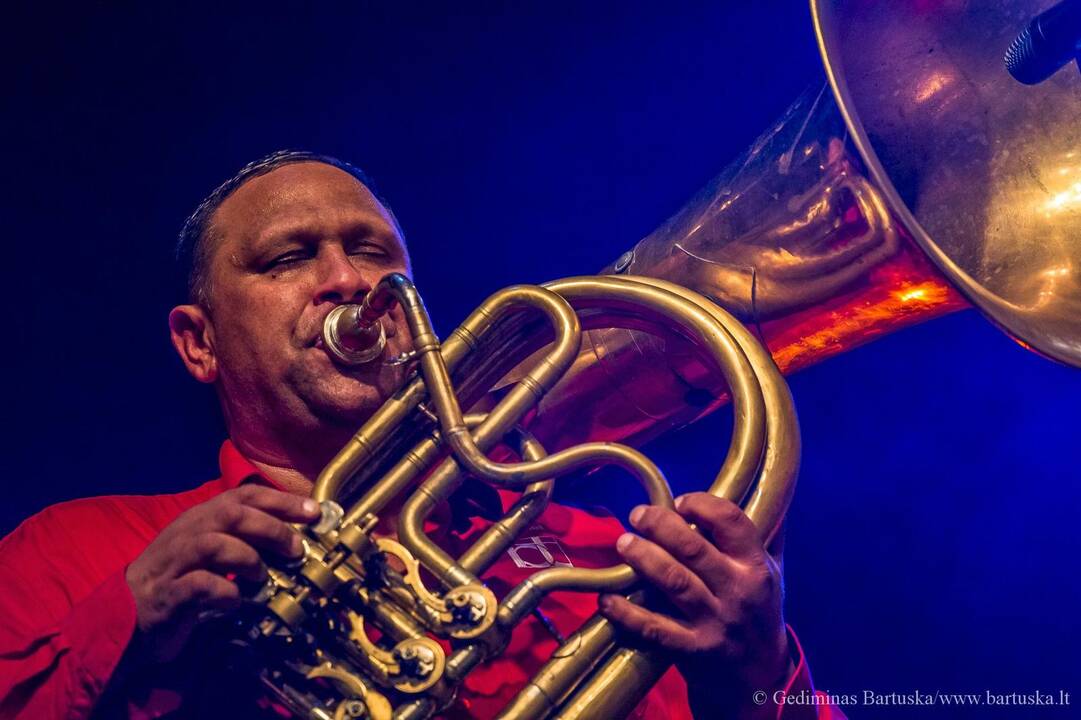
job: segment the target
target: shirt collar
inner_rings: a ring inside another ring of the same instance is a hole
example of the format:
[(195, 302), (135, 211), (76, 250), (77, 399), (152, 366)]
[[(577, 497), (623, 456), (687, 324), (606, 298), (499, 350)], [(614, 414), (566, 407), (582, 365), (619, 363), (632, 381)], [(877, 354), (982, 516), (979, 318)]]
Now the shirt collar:
[(231, 441), (226, 439), (219, 450), (219, 464), (221, 475), (221, 480), (226, 489), (232, 489), (248, 482), (253, 482), (275, 488), (281, 489), (276, 483), (261, 473), (257, 467), (241, 453)]

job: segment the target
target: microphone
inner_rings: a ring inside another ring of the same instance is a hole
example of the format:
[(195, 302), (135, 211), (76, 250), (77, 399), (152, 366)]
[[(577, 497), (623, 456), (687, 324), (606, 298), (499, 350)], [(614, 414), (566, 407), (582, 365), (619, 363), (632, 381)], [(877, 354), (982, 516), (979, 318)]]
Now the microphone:
[(1022, 84), (1031, 85), (1040, 84), (1076, 57), (1081, 64), (1081, 0), (1064, 0), (1034, 18), (1010, 45), (1005, 56), (1005, 64), (1011, 75)]

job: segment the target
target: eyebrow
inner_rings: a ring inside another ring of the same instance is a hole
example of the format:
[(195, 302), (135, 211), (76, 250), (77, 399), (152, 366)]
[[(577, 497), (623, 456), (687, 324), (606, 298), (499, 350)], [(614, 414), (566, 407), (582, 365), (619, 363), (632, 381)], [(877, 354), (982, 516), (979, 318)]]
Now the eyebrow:
[[(296, 222), (278, 223), (272, 225), (257, 236), (253, 245), (258, 249), (292, 240), (309, 240), (323, 237), (322, 229), (313, 229), (309, 221), (294, 221)], [(359, 236), (381, 240), (395, 246), (401, 245), (391, 223), (374, 223), (360, 218), (346, 221), (334, 231), (344, 239), (354, 239)]]

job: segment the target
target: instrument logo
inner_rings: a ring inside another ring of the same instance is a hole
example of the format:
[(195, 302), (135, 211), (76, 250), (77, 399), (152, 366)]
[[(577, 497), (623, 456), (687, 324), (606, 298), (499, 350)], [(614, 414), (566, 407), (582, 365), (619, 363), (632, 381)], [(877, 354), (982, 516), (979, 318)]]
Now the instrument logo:
[(516, 543), (506, 551), (518, 568), (539, 569), (554, 567), (574, 567), (569, 558), (555, 537), (550, 535), (538, 535), (522, 538), (522, 542)]

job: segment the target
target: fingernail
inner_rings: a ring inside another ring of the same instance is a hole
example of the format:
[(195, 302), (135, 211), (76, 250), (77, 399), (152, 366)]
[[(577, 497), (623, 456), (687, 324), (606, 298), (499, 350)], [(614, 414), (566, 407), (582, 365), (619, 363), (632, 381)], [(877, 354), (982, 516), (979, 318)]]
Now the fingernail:
[(629, 515), (629, 520), (632, 525), (636, 527), (646, 510), (646, 506), (640, 505), (634, 508)]
[(294, 557), (300, 557), (303, 553), (304, 548), (302, 540), (299, 535), (294, 535), (292, 539), (291, 546), (291, 552)]
[(687, 500), (687, 495), (681, 495), (674, 500), (674, 505), (677, 510), (682, 510)]
[(314, 499), (308, 498), (303, 501), (302, 508), (304, 512), (310, 515), (315, 514), (319, 509), (319, 505)]
[(630, 533), (624, 533), (616, 540), (616, 550), (622, 553), (634, 542), (634, 536)]

